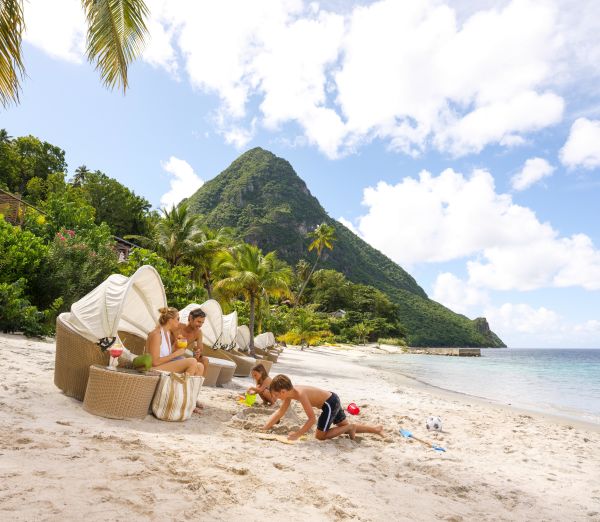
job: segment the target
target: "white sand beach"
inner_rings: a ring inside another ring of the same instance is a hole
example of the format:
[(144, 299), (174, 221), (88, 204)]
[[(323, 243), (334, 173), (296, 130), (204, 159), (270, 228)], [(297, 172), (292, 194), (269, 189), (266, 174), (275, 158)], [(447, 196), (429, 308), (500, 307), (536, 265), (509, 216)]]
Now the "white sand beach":
[[(84, 411), (80, 402), (63, 395), (53, 384), (54, 344), (0, 334), (0, 520), (230, 520), (334, 520), (413, 521), (418, 520), (477, 521), (519, 520), (600, 521), (600, 434), (596, 426), (563, 421), (428, 388), (407, 380), (403, 385), (391, 384), (380, 371), (360, 366), (360, 358), (378, 356), (359, 351), (324, 348), (301, 351), (288, 347), (271, 373), (287, 373), (295, 383), (312, 384), (338, 392), (344, 405), (355, 401), (362, 410), (356, 421), (386, 425), (386, 439), (360, 434), (355, 442), (345, 437), (323, 443), (311, 438), (294, 445), (258, 439), (258, 430), (269, 410), (263, 407), (247, 409), (235, 401), (237, 394), (249, 385), (251, 380), (236, 378), (225, 388), (203, 388), (200, 395), (206, 409), (186, 423), (166, 423), (149, 416), (145, 420), (119, 421), (93, 416)], [(448, 449), (441, 454), (397, 434), (401, 426)], [(432, 413), (444, 419), (444, 433), (427, 433), (423, 420)], [(286, 434), (296, 422), (292, 416), (285, 418), (275, 431)]]

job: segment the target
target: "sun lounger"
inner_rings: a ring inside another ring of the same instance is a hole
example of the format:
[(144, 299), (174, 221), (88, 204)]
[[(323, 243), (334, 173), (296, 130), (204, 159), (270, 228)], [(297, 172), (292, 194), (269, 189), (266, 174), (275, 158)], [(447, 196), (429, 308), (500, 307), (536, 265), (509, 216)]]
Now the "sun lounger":
[(204, 382), (204, 386), (221, 386), (231, 381), (234, 375), (236, 365), (231, 361), (213, 357), (208, 357), (209, 361), (208, 370)]
[(246, 377), (249, 375), (252, 368), (256, 363), (255, 359), (246, 356), (240, 355), (223, 350), (216, 350), (205, 345), (203, 348), (203, 355), (221, 360), (233, 362), (236, 366), (234, 374), (235, 376)]
[(255, 353), (261, 356), (261, 358), (266, 359), (275, 363), (278, 361), (278, 354), (269, 350), (262, 349), (258, 348), (255, 348)]

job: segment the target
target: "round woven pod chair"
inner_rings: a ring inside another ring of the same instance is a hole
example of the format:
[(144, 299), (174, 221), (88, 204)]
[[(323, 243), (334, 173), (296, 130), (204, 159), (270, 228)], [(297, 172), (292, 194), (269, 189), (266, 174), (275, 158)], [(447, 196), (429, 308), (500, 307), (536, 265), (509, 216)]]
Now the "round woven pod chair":
[[(237, 367), (237, 364), (233, 357), (229, 356), (229, 354), (223, 350), (216, 350), (204, 343), (202, 354), (207, 357), (209, 357), (209, 373), (211, 370), (211, 366), (219, 366), (220, 370), (216, 380), (215, 385), (219, 386), (230, 381), (233, 377)], [(219, 361), (224, 361), (224, 364), (219, 364)], [(204, 377), (208, 377), (208, 375)]]
[(265, 369), (269, 374), (272, 367), (273, 363), (271, 360), (270, 360), (262, 358), (260, 358), (260, 357), (256, 359), (256, 364), (262, 364)]
[(132, 333), (123, 331), (119, 331), (118, 334), (121, 340), (123, 345), (131, 352), (136, 355), (141, 355), (145, 353), (146, 339)]
[(233, 350), (226, 351), (227, 356), (233, 360), (236, 364), (236, 369), (234, 373), (235, 377), (245, 377), (249, 376), (252, 369), (256, 364), (256, 360), (252, 358)]
[(107, 365), (109, 360), (109, 354), (101, 351), (98, 345), (86, 339), (65, 324), (59, 315), (56, 321), (56, 342), (54, 384), (68, 396), (84, 401), (90, 366), (94, 364)]
[(160, 373), (155, 371), (143, 373), (131, 370), (109, 370), (104, 367), (95, 365), (90, 368), (89, 377), (83, 407), (87, 411), (92, 414), (113, 419), (124, 419), (131, 418), (144, 419), (148, 413), (153, 396), (160, 378)]
[(232, 357), (230, 357), (226, 351), (222, 350), (217, 350), (205, 344), (204, 343), (202, 353), (204, 356), (235, 362)]
[(261, 356), (261, 358), (266, 359), (275, 363), (278, 361), (278, 354), (265, 349), (255, 348), (255, 351), (257, 355)]
[[(260, 363), (264, 366), (268, 374), (273, 365), (273, 361), (259, 354), (257, 350), (255, 349), (256, 354), (256, 358), (252, 357), (248, 352), (241, 352), (237, 350), (234, 351), (234, 354), (236, 354), (252, 361), (252, 367)], [(230, 352), (226, 352), (227, 354), (232, 353)]]

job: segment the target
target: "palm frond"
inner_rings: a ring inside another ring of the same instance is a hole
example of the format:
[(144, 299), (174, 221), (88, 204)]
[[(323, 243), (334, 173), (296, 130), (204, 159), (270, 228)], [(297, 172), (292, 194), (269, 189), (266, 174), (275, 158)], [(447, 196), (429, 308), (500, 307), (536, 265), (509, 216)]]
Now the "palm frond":
[(26, 74), (21, 54), (22, 35), (25, 28), (23, 13), (23, 0), (0, 0), (0, 101), (5, 108), (12, 102), (18, 103), (20, 90), (20, 79)]
[(82, 0), (84, 9), (88, 22), (88, 40), (87, 55), (90, 62), (95, 64), (100, 73), (103, 82), (108, 88), (120, 87), (125, 92), (128, 86), (128, 65), (141, 54), (148, 32), (145, 21), (149, 13), (147, 6), (143, 0)]

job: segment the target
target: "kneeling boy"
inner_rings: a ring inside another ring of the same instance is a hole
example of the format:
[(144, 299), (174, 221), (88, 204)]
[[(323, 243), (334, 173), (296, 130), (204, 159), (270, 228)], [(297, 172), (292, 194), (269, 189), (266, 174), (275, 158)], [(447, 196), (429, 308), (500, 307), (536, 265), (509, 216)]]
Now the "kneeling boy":
[[(305, 424), (297, 431), (289, 433), (288, 439), (296, 440), (310, 430), (316, 420), (313, 407), (320, 408), (322, 412), (317, 422), (316, 438), (320, 440), (330, 439), (346, 433), (354, 440), (356, 433), (373, 433), (383, 437), (383, 427), (358, 424), (350, 424), (347, 420), (338, 396), (334, 393), (310, 386), (293, 386), (289, 378), (284, 375), (276, 375), (270, 385), (270, 390), (274, 399), (281, 399), (283, 402), (281, 406), (268, 420), (263, 429), (268, 430), (281, 419), (289, 407), (292, 400), (300, 401), (308, 418)], [(332, 424), (337, 426), (331, 429)]]

